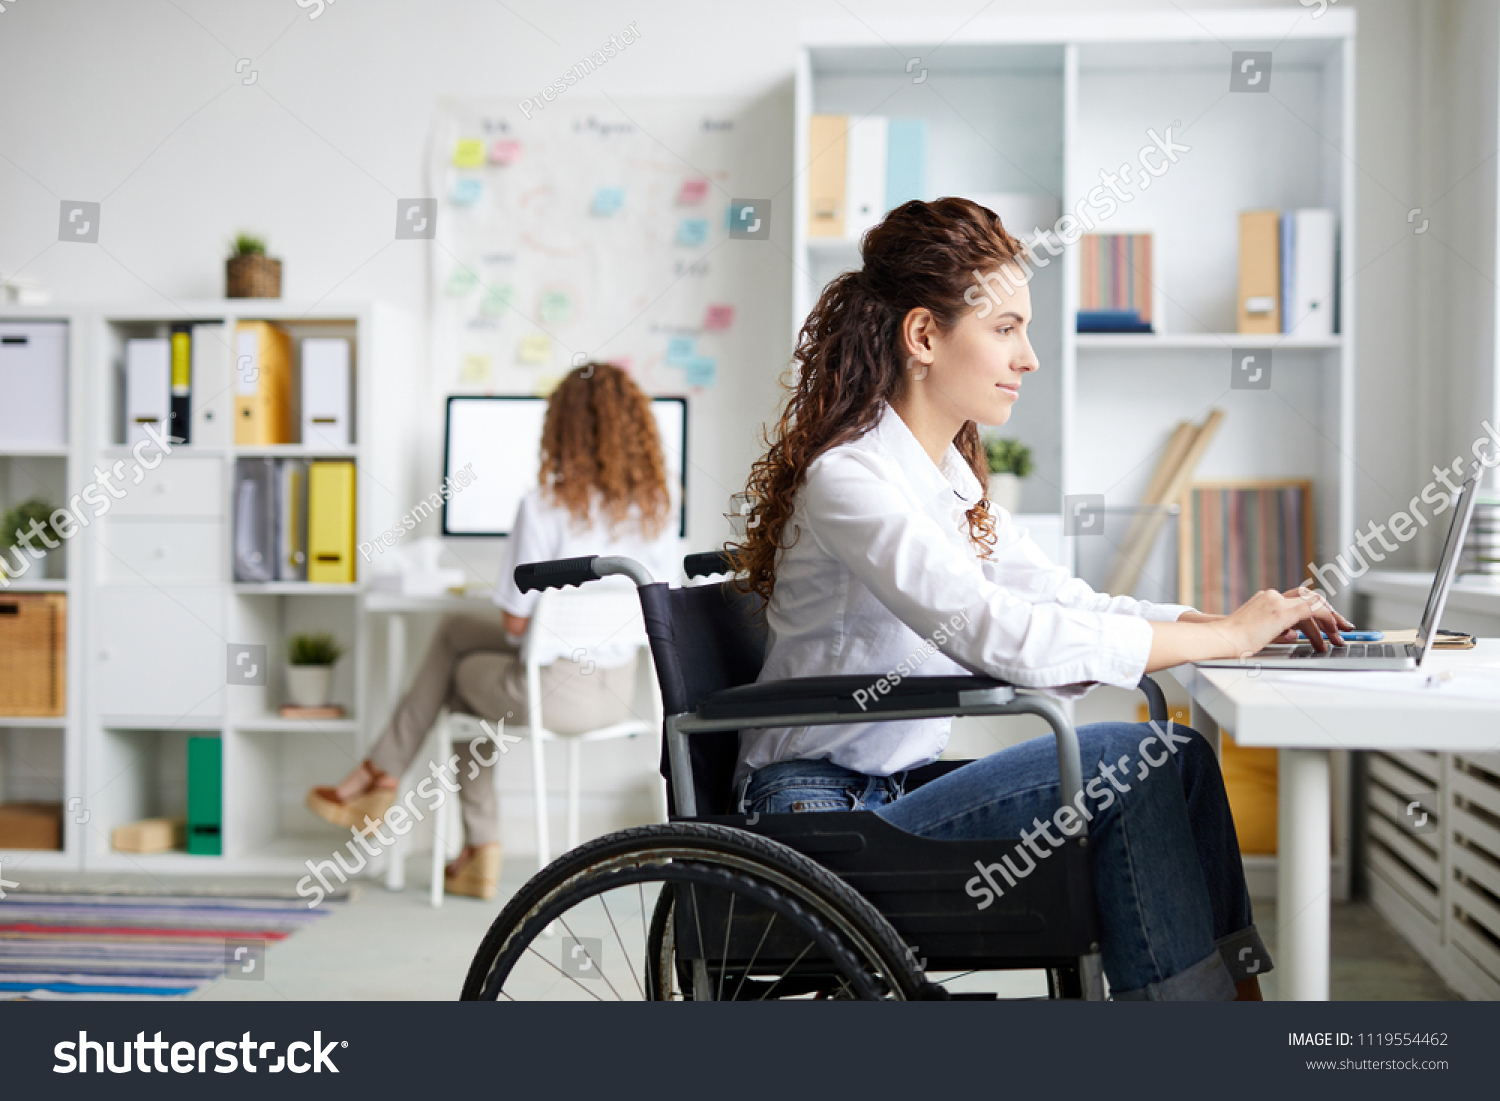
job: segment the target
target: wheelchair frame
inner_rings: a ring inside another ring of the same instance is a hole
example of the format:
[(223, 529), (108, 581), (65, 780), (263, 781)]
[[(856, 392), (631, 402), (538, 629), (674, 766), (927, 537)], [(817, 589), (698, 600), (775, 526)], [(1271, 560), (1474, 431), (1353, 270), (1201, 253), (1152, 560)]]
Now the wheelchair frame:
[[(691, 739), (749, 729), (970, 716), (1037, 714), (1052, 728), (1059, 765), (1060, 794), (1073, 804), (1084, 792), (1077, 733), (1056, 701), (986, 676), (908, 676), (874, 700), (856, 701), (855, 691), (869, 688), (877, 674), (746, 683), (708, 691), (693, 702), (684, 686), (669, 596), (709, 586), (675, 590), (655, 581), (639, 563), (624, 557), (600, 556), (519, 565), (514, 574), (522, 591), (582, 584), (610, 575), (628, 576), (637, 584), (665, 705), (663, 771), (669, 783), (674, 823), (689, 822), (741, 830), (786, 847), (837, 875), (871, 902), (901, 940), (916, 971), (1047, 969), (1052, 995), (1102, 1001), (1104, 988), (1086, 825), (1036, 864), (1033, 874), (979, 909), (960, 885), (986, 867), (984, 859), (1021, 845), (1018, 838), (955, 842), (925, 838), (896, 829), (871, 811), (760, 816), (753, 824), (742, 814), (701, 814)], [(756, 928), (736, 928), (694, 895), (693, 906), (676, 905), (676, 945), (688, 944), (692, 927), (702, 942), (704, 920), (724, 943), (718, 987), (733, 964), (752, 967), (764, 947), (764, 937), (746, 966), (747, 939)], [(728, 572), (730, 562), (721, 551), (687, 556), (685, 564), (689, 578)], [(940, 761), (908, 774), (909, 789), (969, 762)], [(1144, 676), (1140, 683), (1154, 720), (1166, 721), (1165, 699), (1155, 682)], [(705, 958), (691, 959), (694, 997), (704, 998), (713, 990)], [(722, 585), (726, 614), (740, 614)]]

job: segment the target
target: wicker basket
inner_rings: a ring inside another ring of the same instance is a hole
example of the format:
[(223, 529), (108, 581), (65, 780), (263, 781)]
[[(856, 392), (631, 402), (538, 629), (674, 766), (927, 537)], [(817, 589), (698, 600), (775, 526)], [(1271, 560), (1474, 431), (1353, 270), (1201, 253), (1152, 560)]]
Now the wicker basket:
[(0, 593), (0, 716), (60, 716), (65, 713), (66, 685), (66, 595), (58, 593)]
[(230, 257), (226, 262), (226, 298), (279, 298), (281, 293), (281, 261), (258, 254), (244, 254)]

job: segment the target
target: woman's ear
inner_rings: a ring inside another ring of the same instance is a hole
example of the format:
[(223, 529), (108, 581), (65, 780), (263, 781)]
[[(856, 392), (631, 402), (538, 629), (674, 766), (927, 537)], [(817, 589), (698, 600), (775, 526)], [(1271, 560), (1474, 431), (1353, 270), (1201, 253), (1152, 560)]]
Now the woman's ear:
[(908, 311), (902, 322), (901, 331), (903, 347), (906, 353), (905, 366), (910, 377), (918, 381), (925, 378), (934, 360), (934, 336), (937, 329), (935, 319), (929, 310), (924, 307), (918, 307)]

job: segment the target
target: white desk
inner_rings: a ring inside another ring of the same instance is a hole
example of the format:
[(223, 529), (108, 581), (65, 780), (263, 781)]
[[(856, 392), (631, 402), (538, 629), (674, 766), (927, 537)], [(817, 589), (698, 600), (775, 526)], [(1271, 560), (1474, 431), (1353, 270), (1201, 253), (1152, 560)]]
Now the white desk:
[[(372, 590), (364, 593), (364, 606), (366, 614), (387, 616), (386, 685), (382, 709), (370, 706), (374, 701), (367, 701), (360, 711), (373, 726), (367, 744), (374, 742), (374, 732), (393, 712), (401, 694), (407, 661), (407, 615), (465, 613), (498, 617), (500, 613), (493, 600), (493, 591), (471, 592), (463, 596), (419, 596)], [(403, 891), (406, 847), (402, 838), (394, 848), (386, 867), (386, 887), (393, 891)], [(441, 876), (434, 875), (435, 906), (441, 903)], [(434, 865), (439, 864), (443, 853), (434, 851)]]
[[(1287, 681), (1248, 670), (1183, 665), (1167, 670), (1191, 696), (1191, 726), (1214, 741), (1221, 729), (1229, 731), (1239, 745), (1279, 748), (1279, 826), (1277, 963), (1281, 995), (1288, 1000), (1327, 1000), (1329, 987), (1330, 841), (1329, 750), (1427, 750), (1476, 753), (1500, 750), (1500, 702), (1444, 697), (1441, 690), (1349, 690)], [(1422, 666), (1430, 673), (1489, 664), (1500, 666), (1500, 639), (1486, 638), (1469, 651), (1432, 651)], [(1500, 667), (1484, 671), (1500, 681)]]

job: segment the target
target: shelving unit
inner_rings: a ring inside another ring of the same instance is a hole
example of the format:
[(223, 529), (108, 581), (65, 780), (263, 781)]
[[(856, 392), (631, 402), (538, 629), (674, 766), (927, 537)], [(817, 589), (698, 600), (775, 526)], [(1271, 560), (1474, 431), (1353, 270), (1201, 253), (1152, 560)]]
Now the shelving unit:
[[(92, 338), (84, 374), (91, 394), (79, 469), (124, 462), (130, 491), (85, 535), (81, 590), (88, 613), (87, 718), (84, 732), (85, 804), (92, 811), (91, 829), (79, 855), (84, 867), (158, 872), (287, 873), (326, 856), (348, 836), (305, 812), (306, 788), (342, 775), (363, 753), (357, 702), (364, 696), (369, 655), (360, 597), (365, 585), (293, 582), (234, 582), (234, 465), (240, 457), (352, 459), (356, 466), (356, 540), (389, 527), (407, 505), (407, 445), (416, 348), (415, 326), (407, 314), (377, 303), (296, 304), (271, 299), (189, 302), (173, 315), (142, 306), (91, 308), (78, 318)], [(293, 389), (295, 394), (302, 338), (339, 336), (351, 340), (354, 377), (354, 443), (348, 447), (298, 443), (246, 448), (233, 443), (233, 333), (238, 320), (271, 320), (293, 336)], [(138, 457), (123, 442), (123, 342), (133, 337), (165, 335), (170, 322), (220, 325), (214, 366), (195, 382), (192, 438), (134, 481), (129, 476)], [(181, 814), (185, 807), (185, 740), (190, 735), (223, 740), (222, 851), (220, 856), (115, 853), (109, 848), (112, 827), (139, 817)], [(332, 699), (347, 709), (337, 721), (284, 720), (276, 709), (285, 696), (284, 644), (291, 633), (329, 630), (348, 647), (333, 676)], [(230, 646), (265, 645), (268, 666), (265, 686), (227, 684)]]
[[(1354, 54), (1355, 12), (1331, 8), (1317, 18), (1293, 8), (1228, 11), (1174, 11), (976, 18), (940, 44), (921, 20), (807, 23), (795, 71), (795, 164), (812, 164), (809, 119), (815, 112), (925, 119), (928, 127), (928, 197), (1029, 193), (1051, 195), (1063, 215), (1077, 210), (1107, 172), (1156, 146), (1149, 131), (1190, 147), (1145, 187), (1128, 183), (1116, 213), (1082, 232), (1153, 232), (1156, 334), (1079, 334), (1075, 330), (1080, 281), (1079, 249), (1068, 246), (1034, 270), (1030, 335), (1040, 361), (1002, 434), (1030, 445), (1037, 467), (1023, 485), (1020, 513), (1060, 515), (1066, 495), (1102, 492), (1108, 505), (1138, 505), (1176, 423), (1201, 420), (1215, 406), (1227, 417), (1194, 474), (1199, 480), (1308, 477), (1314, 482), (1315, 560), (1326, 561), (1353, 541), (1355, 345), (1352, 333), (1358, 265), (1354, 253)], [(1338, 225), (1339, 331), (1323, 338), (1235, 333), (1240, 211), (1317, 206), (1335, 210)], [(809, 238), (808, 172), (793, 187), (793, 325), (796, 332), (830, 278), (859, 264), (857, 241)], [(1273, 389), (1249, 390), (1231, 387), (1231, 351), (1240, 347), (1272, 350)], [(1271, 51), (1270, 94), (1229, 92), (1233, 51)], [(1336, 767), (1335, 891), (1347, 892), (1347, 768)], [(1246, 858), (1256, 889), (1274, 887), (1274, 858)], [(1008, 226), (1025, 239), (1036, 229), (1063, 231), (1057, 226)], [(1068, 539), (1068, 558), (1076, 570), (1076, 539)]]
[[(87, 826), (81, 807), (82, 784), (82, 707), (84, 696), (80, 674), (83, 616), (78, 594), (81, 557), (74, 538), (49, 554), (45, 568), (40, 562), (0, 590), (0, 595), (19, 593), (61, 593), (68, 597), (66, 628), (66, 710), (63, 716), (0, 716), (0, 802), (43, 802), (63, 804), (61, 850), (0, 850), (4, 878), (24, 884), (28, 869), (40, 871), (77, 866)], [(0, 513), (30, 497), (42, 497), (56, 506), (66, 504), (68, 487), (79, 484), (83, 466), (83, 416), (86, 388), (79, 386), (86, 354), (83, 336), (71, 310), (48, 307), (0, 306), (0, 328), (32, 321), (66, 326), (67, 443), (62, 446), (5, 446), (0, 442)], [(43, 568), (61, 576), (42, 576)]]

